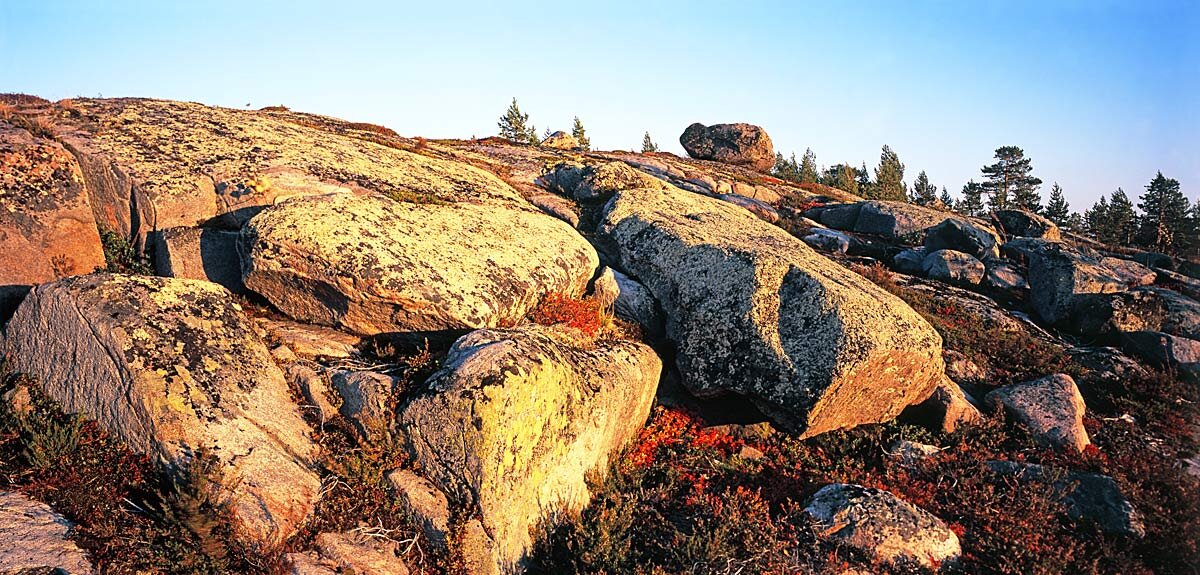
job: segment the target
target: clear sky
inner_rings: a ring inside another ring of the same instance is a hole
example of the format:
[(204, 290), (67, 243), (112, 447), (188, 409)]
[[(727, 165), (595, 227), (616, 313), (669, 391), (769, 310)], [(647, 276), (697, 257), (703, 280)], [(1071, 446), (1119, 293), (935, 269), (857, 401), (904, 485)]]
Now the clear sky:
[(407, 136), (462, 137), (494, 135), (497, 120), (514, 95), (538, 128), (569, 129), (573, 115), (581, 117), (597, 149), (636, 148), (647, 129), (664, 150), (683, 153), (676, 138), (689, 123), (749, 122), (765, 126), (780, 152), (814, 150), (819, 163), (876, 164), (883, 143), (898, 151), (910, 182), (920, 169), (955, 193), (1003, 145), (1019, 145), (1032, 159), (1036, 176), (1062, 184), (1074, 209), (1081, 210), (1119, 185), (1136, 197), (1158, 170), (1181, 181), (1183, 190), (1194, 201), (1200, 193), (1200, 1), (1080, 1), (716, 2), (636, 2), (272, 1), (0, 0), (0, 91), (27, 92), (53, 99), (77, 96), (141, 96), (195, 101), (238, 108), (282, 104), (298, 110), (384, 124)]

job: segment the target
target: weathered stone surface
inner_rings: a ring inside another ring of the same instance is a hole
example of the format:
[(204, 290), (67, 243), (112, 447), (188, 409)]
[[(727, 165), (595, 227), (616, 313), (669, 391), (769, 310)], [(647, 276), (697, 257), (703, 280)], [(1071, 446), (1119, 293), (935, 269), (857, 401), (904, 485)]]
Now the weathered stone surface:
[(406, 564), (399, 556), (398, 543), (345, 533), (321, 533), (315, 537), (314, 542), (320, 556), (320, 565), (331, 568), (338, 573), (361, 575), (408, 575), (409, 571)]
[(479, 330), (459, 339), (451, 349), (442, 369), (428, 380), (429, 390), (405, 407), (399, 419), (415, 461), (428, 479), (442, 491), (478, 509), (484, 527), (494, 542), (493, 561), (504, 569), (522, 562), (531, 544), (530, 530), (539, 520), (551, 520), (555, 512), (582, 508), (590, 496), (584, 477), (590, 472), (604, 472), (609, 457), (635, 435), (647, 418), (657, 385), (662, 363), (649, 347), (631, 342), (601, 342), (588, 351), (561, 342), (556, 329), (528, 326), (512, 330)]
[(1105, 532), (1136, 537), (1144, 537), (1145, 531), (1141, 516), (1124, 496), (1116, 483), (1111, 477), (1093, 473), (1064, 471), (1028, 463), (1004, 461), (990, 461), (985, 464), (994, 473), (1016, 477), (1022, 480), (1049, 484), (1056, 499), (1063, 503), (1069, 516), (1074, 520), (1094, 524)]
[(570, 134), (562, 131), (556, 131), (541, 141), (540, 146), (566, 150), (571, 150), (580, 148), (580, 144), (578, 140)]
[(992, 376), (989, 370), (981, 366), (966, 355), (954, 350), (947, 349), (942, 353), (946, 366), (946, 374), (952, 381), (962, 385), (976, 386), (991, 381)]
[(923, 266), (927, 254), (926, 250), (923, 246), (904, 250), (893, 257), (893, 269), (898, 272), (911, 275), (924, 273)]
[(577, 228), (580, 222), (580, 215), (578, 206), (570, 200), (556, 194), (544, 193), (538, 193), (527, 198), (529, 202), (547, 214), (563, 221)]
[(986, 286), (999, 290), (1006, 290), (1011, 291), (1028, 289), (1029, 285), (1025, 277), (1015, 265), (1005, 262), (993, 262), (988, 265), (983, 282)]
[(268, 340), (284, 344), (299, 356), (306, 359), (325, 358), (345, 358), (355, 355), (362, 344), (362, 338), (333, 329), (290, 321), (263, 319), (259, 324), (266, 330)]
[(1065, 325), (1067, 330), (1103, 343), (1114, 343), (1120, 340), (1120, 333), (1138, 331), (1161, 331), (1166, 321), (1166, 305), (1154, 292), (1142, 290), (1135, 291), (1097, 294), (1080, 294), (1075, 297)]
[(1083, 251), (1073, 249), (1059, 243), (1036, 241), (1036, 243), (1027, 242), (1029, 265), (1028, 280), (1031, 291), (1031, 300), (1035, 310), (1048, 323), (1055, 324), (1067, 318), (1077, 295), (1089, 293), (1108, 293), (1125, 290), (1125, 284), (1114, 277), (1111, 271), (1100, 263), (1099, 258)]
[(825, 251), (845, 254), (849, 251), (852, 241), (851, 237), (844, 233), (835, 230), (821, 229), (814, 229), (802, 239), (805, 243), (814, 248)]
[(856, 274), (824, 258), (786, 232), (719, 201), (676, 190), (629, 190), (620, 192), (606, 207), (598, 233), (615, 245), (623, 268), (636, 276), (656, 296), (668, 318), (667, 331), (678, 347), (678, 363), (686, 386), (699, 396), (712, 396), (732, 391), (749, 397), (781, 424), (811, 434), (894, 418), (906, 405), (926, 399), (942, 374), (940, 337), (924, 320), (900, 300)]
[(494, 542), (481, 521), (477, 519), (470, 519), (464, 526), (459, 551), (463, 560), (464, 575), (500, 575), (507, 572), (502, 570), (494, 558), (496, 551)]
[(300, 406), (303, 410), (315, 410), (322, 425), (338, 415), (338, 410), (334, 403), (329, 381), (323, 370), (318, 366), (301, 363), (295, 363), (286, 368), (286, 377), (299, 388), (304, 397), (305, 403)]
[(1164, 367), (1179, 367), (1191, 371), (1195, 371), (1200, 363), (1200, 341), (1155, 331), (1133, 331), (1122, 333), (1123, 348), (1153, 365)]
[(319, 489), (318, 477), (306, 466), (317, 451), (291, 398), (283, 375), (228, 292), (216, 284), (195, 280), (95, 274), (61, 280), (34, 288), (6, 329), (13, 369), (34, 376), (47, 393), (69, 411), (86, 413), (137, 451), (149, 454), (170, 465), (186, 465), (202, 449), (215, 458), (238, 524), (250, 540), (276, 545), (293, 532), (311, 511)]
[(1087, 371), (1078, 379), (1085, 389), (1090, 385), (1095, 388), (1097, 382), (1112, 386), (1121, 385), (1134, 378), (1144, 378), (1148, 376), (1148, 372), (1143, 366), (1114, 347), (1074, 347), (1066, 350), (1073, 362), (1084, 367)]
[(1086, 409), (1083, 399), (1073, 379), (1066, 374), (1054, 374), (1035, 380), (1006, 386), (990, 392), (984, 399), (985, 403), (992, 408), (1003, 408), (1015, 417), (1018, 422), (1029, 429), (1035, 440), (1044, 445), (1068, 450), (1081, 451), (1091, 443), (1083, 424), (1083, 419)]
[(947, 214), (927, 207), (900, 201), (871, 200), (863, 202), (853, 232), (871, 234), (898, 239), (909, 239), (918, 244), (923, 243), (925, 231), (952, 217)]
[(922, 269), (927, 277), (941, 281), (969, 285), (976, 285), (983, 279), (986, 269), (983, 263), (974, 257), (968, 254), (947, 249), (942, 249), (928, 254), (922, 263)]
[(341, 415), (352, 423), (362, 438), (372, 443), (381, 441), (391, 436), (391, 421), (395, 410), (391, 402), (396, 386), (395, 378), (385, 374), (367, 371), (356, 372), (338, 370), (332, 375), (331, 380), (334, 388), (342, 400), (340, 410)]
[(861, 203), (853, 203), (828, 206), (821, 210), (818, 219), (821, 223), (832, 228), (840, 230), (854, 230), (863, 204)]
[(447, 547), (451, 521), (451, 512), (446, 495), (430, 482), (412, 471), (401, 469), (388, 473), (387, 478), (389, 482), (396, 490), (397, 499), (421, 527), (426, 538), (433, 544), (441, 548)]
[(1113, 276), (1130, 287), (1146, 286), (1154, 283), (1157, 277), (1155, 271), (1139, 263), (1125, 259), (1112, 257), (1102, 257), (1100, 263), (1111, 271)]
[(38, 137), (0, 120), (0, 318), (5, 315), (4, 309), (14, 309), (28, 287), (62, 277), (88, 273), (106, 264), (89, 196), (80, 167), (74, 157), (57, 142)]
[(154, 257), (155, 272), (161, 276), (203, 280), (219, 284), (235, 293), (243, 293), (242, 270), (238, 247), (239, 233), (232, 231), (209, 228), (171, 228), (150, 235), (150, 248)]
[(968, 254), (976, 258), (994, 257), (998, 255), (998, 240), (994, 232), (990, 230), (985, 230), (982, 226), (961, 220), (949, 218), (927, 230), (924, 244), (927, 251), (932, 253), (941, 250), (952, 250)]
[(578, 201), (604, 201), (620, 190), (640, 187), (659, 188), (667, 187), (662, 181), (644, 173), (623, 162), (614, 161), (586, 167), (583, 171), (581, 181), (574, 191), (574, 198)]
[(770, 204), (765, 201), (734, 194), (724, 194), (717, 197), (721, 200), (743, 208), (747, 210), (762, 220), (773, 224), (779, 222), (781, 218), (779, 214)]
[(958, 384), (946, 376), (940, 380), (932, 395), (924, 401), (905, 410), (904, 417), (933, 429), (938, 429), (944, 433), (952, 433), (963, 426), (979, 424), (983, 419), (982, 415)]
[(941, 451), (940, 447), (908, 440), (900, 440), (890, 447), (887, 454), (888, 457), (897, 461), (902, 465), (909, 466), (913, 466), (938, 455)]
[(1017, 237), (1038, 238), (1050, 241), (1060, 241), (1061, 233), (1057, 225), (1048, 219), (1028, 211), (1013, 209), (995, 211), (994, 217), (999, 222), (1002, 229), (1009, 237)]
[(680, 144), (692, 158), (716, 161), (729, 164), (744, 165), (756, 170), (766, 172), (774, 166), (775, 156), (771, 139), (761, 127), (743, 123), (706, 125), (695, 123), (687, 128), (680, 137)]
[(873, 556), (878, 561), (900, 565), (911, 564), (932, 568), (958, 559), (961, 555), (961, 549), (957, 535), (935, 516), (902, 500), (889, 492), (851, 484), (829, 484), (817, 491), (806, 503), (805, 511), (816, 520), (824, 537), (852, 547)]
[(619, 292), (614, 302), (614, 313), (619, 317), (638, 324), (651, 335), (661, 334), (664, 326), (664, 319), (658, 303), (653, 294), (644, 285), (624, 274), (614, 270), (614, 279), (617, 285)]
[(294, 319), (339, 327), (360, 334), (467, 329), (511, 323), (521, 318), (548, 293), (582, 294), (599, 261), (593, 248), (567, 224), (540, 213), (493, 204), (421, 204), (395, 201), (378, 195), (346, 193), (296, 199), (267, 209), (253, 218), (243, 230), (245, 284)]
[(73, 525), (45, 504), (35, 501), (20, 493), (0, 490), (0, 573), (10, 574), (39, 573), (43, 572), (65, 575), (91, 575), (94, 571), (86, 555), (69, 537)]

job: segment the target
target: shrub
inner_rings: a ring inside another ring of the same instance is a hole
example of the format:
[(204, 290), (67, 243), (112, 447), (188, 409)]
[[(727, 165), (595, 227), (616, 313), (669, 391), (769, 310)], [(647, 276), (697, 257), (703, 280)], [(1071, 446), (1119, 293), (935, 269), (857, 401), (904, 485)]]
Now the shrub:
[(541, 302), (530, 314), (530, 319), (536, 323), (548, 326), (563, 324), (579, 330), (589, 337), (596, 337), (606, 324), (606, 315), (596, 300), (574, 298), (558, 292), (551, 292)]
[(103, 271), (114, 273), (145, 275), (153, 274), (153, 270), (148, 259), (143, 255), (139, 254), (132, 244), (122, 235), (114, 231), (106, 229), (100, 229), (100, 236), (106, 265)]

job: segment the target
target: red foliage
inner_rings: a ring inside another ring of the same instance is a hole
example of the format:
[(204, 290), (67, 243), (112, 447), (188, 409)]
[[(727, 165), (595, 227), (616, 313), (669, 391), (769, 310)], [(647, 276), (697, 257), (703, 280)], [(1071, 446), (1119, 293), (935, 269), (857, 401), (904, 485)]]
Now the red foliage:
[(603, 323), (603, 314), (599, 304), (593, 300), (573, 298), (558, 292), (554, 292), (547, 295), (537, 307), (530, 313), (530, 319), (536, 323), (549, 326), (563, 324), (581, 331), (591, 338), (597, 335)]

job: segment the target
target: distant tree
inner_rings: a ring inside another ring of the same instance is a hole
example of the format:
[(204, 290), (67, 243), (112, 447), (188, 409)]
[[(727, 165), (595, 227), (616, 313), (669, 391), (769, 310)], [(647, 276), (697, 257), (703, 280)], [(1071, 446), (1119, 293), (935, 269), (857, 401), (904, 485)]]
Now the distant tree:
[(866, 197), (871, 194), (872, 183), (870, 177), (870, 173), (864, 161), (860, 168), (856, 168), (858, 185), (859, 191), (859, 195)]
[(794, 182), (800, 182), (800, 169), (794, 154), (791, 154), (790, 159), (785, 159), (781, 153), (776, 153), (776, 160), (775, 165), (772, 171), (772, 175), (781, 179)]
[(989, 207), (994, 210), (1014, 207), (1036, 212), (1040, 210), (1040, 197), (1036, 191), (1043, 181), (1031, 175), (1032, 170), (1030, 159), (1025, 157), (1022, 149), (1015, 146), (1002, 146), (995, 151), (996, 163), (981, 168), (984, 178), (983, 189), (989, 196)]
[(509, 107), (498, 123), (500, 137), (514, 142), (529, 143), (535, 144), (539, 142), (536, 128), (528, 122), (529, 118), (528, 114), (522, 113), (515, 97), (514, 97)]
[[(814, 183), (818, 181), (819, 172), (816, 163), (815, 155), (810, 148), (806, 148), (799, 167), (799, 181), (802, 183)], [(796, 161), (793, 155), (792, 162)]]
[(572, 135), (576, 140), (581, 148), (585, 151), (590, 151), (590, 140), (586, 135), (586, 131), (579, 118), (575, 116), (572, 131)]
[(1112, 230), (1109, 204), (1106, 196), (1101, 196), (1099, 200), (1089, 209), (1085, 211), (1084, 218), (1086, 230), (1092, 238), (1104, 243), (1115, 243), (1113, 240), (1114, 234)]
[(948, 209), (952, 208), (954, 204), (952, 198), (947, 190), (945, 186), (942, 186), (940, 195), (939, 200), (944, 207)]
[(911, 195), (911, 202), (921, 205), (931, 205), (937, 200), (937, 187), (930, 183), (925, 171), (921, 171), (918, 175), (914, 182)]
[(1056, 181), (1052, 186), (1051, 192), (1048, 201), (1044, 210), (1043, 215), (1060, 226), (1064, 225), (1071, 214), (1069, 204), (1065, 198), (1061, 187)]
[(962, 199), (957, 202), (955, 206), (955, 210), (965, 215), (974, 216), (982, 215), (984, 211), (984, 207), (982, 199), (983, 191), (983, 185), (971, 180), (962, 187)]
[(880, 162), (875, 171), (875, 182), (870, 191), (873, 199), (894, 200), (907, 201), (907, 191), (903, 179), (905, 166), (901, 163), (896, 153), (889, 146), (884, 145), (881, 152)]
[(652, 140), (647, 130), (643, 137), (641, 153), (657, 152), (660, 151), (658, 147)]
[(552, 133), (554, 133), (549, 129), (551, 128), (546, 128), (543, 133), (541, 139), (543, 141), (548, 138), (549, 138)]
[(826, 172), (825, 184), (853, 194), (858, 195), (859, 189), (857, 178), (857, 170), (849, 165), (843, 164), (837, 164), (828, 168)]
[(1119, 188), (1110, 195), (1106, 217), (1107, 221), (1105, 226), (1108, 237), (1105, 242), (1121, 246), (1132, 246), (1138, 229), (1137, 215), (1133, 205), (1123, 189)]
[(1085, 231), (1086, 227), (1084, 218), (1079, 212), (1072, 212), (1062, 226), (1068, 230), (1077, 233), (1081, 233)]
[(1138, 208), (1143, 212), (1140, 218), (1136, 240), (1139, 244), (1151, 249), (1165, 253), (1179, 253), (1185, 248), (1192, 223), (1192, 209), (1189, 202), (1180, 189), (1180, 185), (1177, 180), (1166, 178), (1160, 171), (1146, 188), (1146, 192), (1139, 198)]

